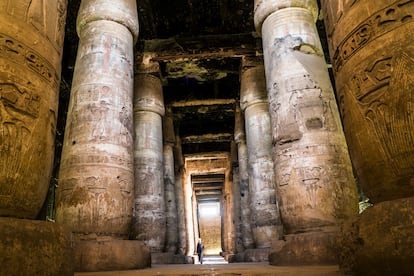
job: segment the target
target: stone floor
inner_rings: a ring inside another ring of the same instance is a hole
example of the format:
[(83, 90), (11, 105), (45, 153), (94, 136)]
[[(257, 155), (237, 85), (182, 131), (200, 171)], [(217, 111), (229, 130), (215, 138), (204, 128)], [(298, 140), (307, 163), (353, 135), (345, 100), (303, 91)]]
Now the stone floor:
[(169, 275), (183, 275), (187, 276), (200, 275), (211, 275), (234, 276), (244, 275), (249, 276), (259, 275), (262, 276), (278, 275), (285, 276), (334, 276), (343, 275), (339, 270), (337, 266), (302, 266), (294, 267), (272, 266), (267, 263), (234, 263), (226, 264), (220, 258), (212, 257), (208, 257), (204, 259), (204, 264), (170, 265), (155, 265), (151, 268), (139, 270), (100, 272), (75, 273), (75, 276), (108, 276), (112, 275), (129, 276)]

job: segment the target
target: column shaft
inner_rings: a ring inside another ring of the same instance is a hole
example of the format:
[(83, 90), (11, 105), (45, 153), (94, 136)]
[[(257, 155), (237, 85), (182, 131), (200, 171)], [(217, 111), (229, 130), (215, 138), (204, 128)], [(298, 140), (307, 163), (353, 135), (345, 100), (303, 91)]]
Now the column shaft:
[(178, 235), (178, 254), (184, 255), (186, 252), (186, 232), (187, 234), (185, 220), (184, 193), (183, 189), (184, 181), (184, 163), (181, 146), (181, 141), (179, 135), (176, 134), (176, 143), (174, 148), (175, 168), (175, 185), (177, 213)]
[(45, 199), (52, 171), (55, 137), (56, 122), (58, 111), (58, 98), (65, 23), (67, 1), (37, 2), (18, 0), (20, 1), (1, 1), (0, 6), (0, 216), (7, 216), (34, 219), (40, 210)]
[(248, 163), (248, 158), (244, 122), (244, 115), (241, 111), (237, 106), (235, 116), (235, 140), (237, 144), (238, 162), (239, 179), (240, 215), (240, 227), (242, 243), (244, 249), (249, 249), (254, 248), (254, 243), (252, 235), (251, 226), (250, 222), (251, 216), (249, 193), (249, 186)]
[[(112, 1), (108, 0), (81, 1), (77, 22), (77, 31), (80, 38), (72, 87), (59, 175), (59, 186), (57, 196), (57, 221), (65, 225), (75, 233), (74, 245), (75, 249), (75, 271), (96, 271), (113, 269), (117, 270), (148, 267), (149, 253), (142, 243), (123, 240), (128, 236), (132, 217), (133, 197), (133, 147), (132, 126), (133, 118), (132, 107), (133, 85), (133, 45), (138, 33), (138, 23), (135, 0)], [(131, 261), (131, 255), (137, 256)]]
[(414, 70), (413, 19), (414, 1), (346, 1), (339, 6), (331, 1), (322, 1), (329, 46), (344, 129), (357, 178), (365, 193), (374, 204), (343, 228), (341, 242), (340, 267), (358, 275), (408, 275), (414, 271), (413, 255), (412, 251), (414, 238), (413, 225), (414, 190), (414, 116), (413, 111), (414, 100), (413, 93), (414, 87), (413, 74)]
[(162, 117), (164, 113), (163, 96), (161, 80), (157, 77), (153, 75), (144, 73), (138, 73), (135, 78), (134, 112), (135, 136), (134, 162), (135, 180), (135, 201), (134, 218), (132, 234), (133, 238), (143, 241), (150, 248), (151, 252), (162, 252), (165, 246), (166, 222), (164, 188), (163, 160)]
[[(127, 237), (132, 215), (133, 178), (132, 155), (133, 143), (132, 139), (133, 35), (127, 26), (118, 21), (120, 14), (112, 14), (107, 8), (111, 3), (103, 1), (83, 1), (80, 8), (77, 24), (80, 39), (73, 81), (60, 168), (57, 213), (57, 220), (69, 226), (73, 231), (81, 236), (91, 232), (101, 235)], [(137, 23), (137, 15), (131, 12), (121, 16), (126, 20)], [(102, 5), (101, 14), (93, 12), (93, 4)], [(120, 1), (119, 6), (125, 5), (124, 1)], [(137, 6), (133, 5), (128, 7), (132, 10)]]
[[(345, 219), (357, 214), (357, 195), (350, 162), (338, 112), (315, 23), (314, 10), (317, 6), (316, 1), (291, 1), (289, 6), (279, 5), (278, 1), (267, 1), (257, 5), (266, 5), (261, 9), (269, 9), (268, 16), (256, 24), (262, 34), (267, 87), (272, 125), (274, 152), (274, 161), (276, 165), (276, 179), (281, 213), (285, 234), (294, 234), (284, 237), (287, 241), (284, 246), (280, 246), (272, 251), (271, 263), (276, 264), (287, 263), (327, 263), (336, 261), (334, 247), (334, 236), (340, 223)], [(302, 254), (307, 247), (314, 252), (313, 256)], [(287, 250), (294, 251), (290, 256), (286, 255)]]
[(264, 81), (264, 73), (263, 66), (258, 65), (242, 72), (241, 83), (241, 105), (245, 115), (246, 138), (248, 155), (249, 189), (251, 212), (251, 226), (256, 248), (265, 248), (270, 247), (272, 239), (278, 239), (281, 234), (280, 227), (281, 225), (278, 206), (276, 198), (274, 176), (274, 166), (272, 158), (272, 151), (270, 121)]
[(171, 110), (168, 110), (165, 117), (163, 122), (164, 144), (164, 183), (165, 193), (166, 215), (166, 232), (166, 251), (174, 253), (177, 251), (178, 241), (178, 225), (177, 220), (178, 216), (177, 211), (177, 207), (175, 183), (174, 152), (174, 146), (175, 138), (173, 126), (173, 120)]

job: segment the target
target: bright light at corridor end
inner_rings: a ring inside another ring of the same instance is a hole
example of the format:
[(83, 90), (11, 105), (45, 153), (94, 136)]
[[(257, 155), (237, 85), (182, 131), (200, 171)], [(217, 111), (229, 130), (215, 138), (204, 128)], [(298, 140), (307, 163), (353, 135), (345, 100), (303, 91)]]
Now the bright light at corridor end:
[(201, 217), (216, 217), (220, 215), (220, 206), (219, 202), (211, 202), (207, 203), (201, 203), (198, 205), (199, 209), (199, 213)]

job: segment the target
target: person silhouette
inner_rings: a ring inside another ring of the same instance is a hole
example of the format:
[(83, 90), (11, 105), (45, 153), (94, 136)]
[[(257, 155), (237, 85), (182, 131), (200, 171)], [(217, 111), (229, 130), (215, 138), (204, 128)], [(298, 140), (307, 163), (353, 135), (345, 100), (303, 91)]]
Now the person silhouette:
[(202, 242), (201, 243), (201, 238), (198, 239), (197, 248), (197, 252), (199, 259), (200, 263), (203, 264), (204, 247), (204, 246)]

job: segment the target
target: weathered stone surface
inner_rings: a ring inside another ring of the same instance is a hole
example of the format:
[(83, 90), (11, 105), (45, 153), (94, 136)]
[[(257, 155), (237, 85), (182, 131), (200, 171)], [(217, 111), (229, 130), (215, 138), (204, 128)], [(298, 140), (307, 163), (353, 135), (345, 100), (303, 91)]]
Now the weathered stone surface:
[(286, 8), (269, 15), (263, 25), (263, 42), (267, 84), (273, 135), (274, 155), (276, 174), (277, 192), (285, 233), (289, 234), (336, 225), (345, 219), (357, 214), (358, 209), (356, 187), (353, 178), (352, 170), (333, 92), (324, 60), (321, 46), (311, 12), (302, 8)]
[(259, 65), (246, 69), (242, 72), (240, 98), (241, 106), (244, 111), (245, 117), (245, 122), (246, 140), (248, 156), (249, 192), (251, 215), (250, 214), (251, 229), (256, 248), (261, 248), (270, 247), (271, 240), (279, 238), (281, 234), (281, 225), (278, 206), (276, 199), (274, 176), (274, 166), (272, 158), (272, 151), (270, 121), (269, 111), (266, 96), (265, 82), (263, 65)]
[(9, 216), (25, 218), (35, 218), (43, 204), (49, 184), (53, 160), (55, 132), (58, 104), (58, 92), (60, 80), (62, 53), (67, 1), (63, 0), (55, 1), (20, 1), (1, 1), (0, 6), (0, 216)]
[(293, 265), (331, 264), (338, 264), (338, 254), (340, 250), (337, 246), (337, 232), (329, 232), (319, 231), (317, 232), (309, 232), (301, 234), (285, 235), (283, 240), (274, 241), (269, 255), (269, 263), (273, 265), (282, 265), (286, 266)]
[(127, 240), (84, 240), (75, 242), (75, 271), (104, 271), (125, 270), (140, 269), (148, 267), (151, 265), (151, 256), (149, 250), (141, 241)]
[(356, 218), (349, 222), (343, 227), (340, 241), (338, 245), (340, 246), (340, 266), (343, 271), (349, 273), (354, 273), (357, 275), (411, 275), (414, 270), (414, 211), (414, 197), (384, 202), (375, 205), (367, 209)]
[(414, 53), (413, 38), (414, 22), (413, 17), (414, 1), (349, 1), (341, 5), (335, 1), (322, 1), (331, 57), (333, 65), (339, 103), (346, 136), (357, 177), (365, 193), (373, 203), (404, 197), (414, 196), (414, 115), (412, 111), (414, 103), (413, 91)]
[(152, 265), (161, 264), (186, 264), (187, 262), (186, 256), (182, 254), (175, 254), (171, 252), (165, 252), (161, 253), (152, 253), (151, 256), (151, 263)]
[(177, 217), (178, 239), (178, 247), (177, 254), (185, 254), (186, 250), (186, 233), (185, 222), (184, 205), (183, 180), (184, 174), (184, 163), (181, 145), (181, 141), (180, 136), (176, 134), (175, 144), (174, 151), (175, 177), (175, 189), (177, 212)]
[(177, 208), (176, 191), (174, 159), (174, 149), (175, 139), (173, 119), (171, 110), (169, 107), (163, 119), (163, 136), (164, 145), (163, 154), (164, 176), (165, 201), (166, 211), (166, 250), (169, 252), (176, 253), (178, 246), (178, 231), (177, 214), (178, 216)]
[(133, 160), (132, 95), (133, 83), (132, 62), (133, 58), (132, 51), (133, 45), (132, 36), (126, 27), (111, 21), (94, 21), (82, 28), (78, 55), (75, 69), (61, 161), (59, 185), (57, 197), (57, 220), (70, 226), (74, 232), (94, 232), (127, 236), (132, 218), (133, 190)]
[(72, 239), (72, 234), (59, 224), (50, 222), (30, 220), (6, 218), (0, 218), (0, 274), (11, 276), (27, 276), (38, 275), (53, 276), (57, 275), (70, 276), (74, 274)]
[(131, 238), (143, 241), (150, 249), (151, 252), (161, 252), (165, 249), (166, 227), (166, 220), (164, 190), (163, 147), (162, 116), (165, 114), (161, 81), (158, 77), (144, 73), (138, 73), (135, 77), (134, 108), (135, 147), (134, 152), (135, 192), (135, 201), (133, 227), (131, 233)]
[(270, 248), (257, 248), (255, 249), (245, 249), (243, 258), (244, 256), (243, 262), (265, 262), (269, 261), (269, 258)]

